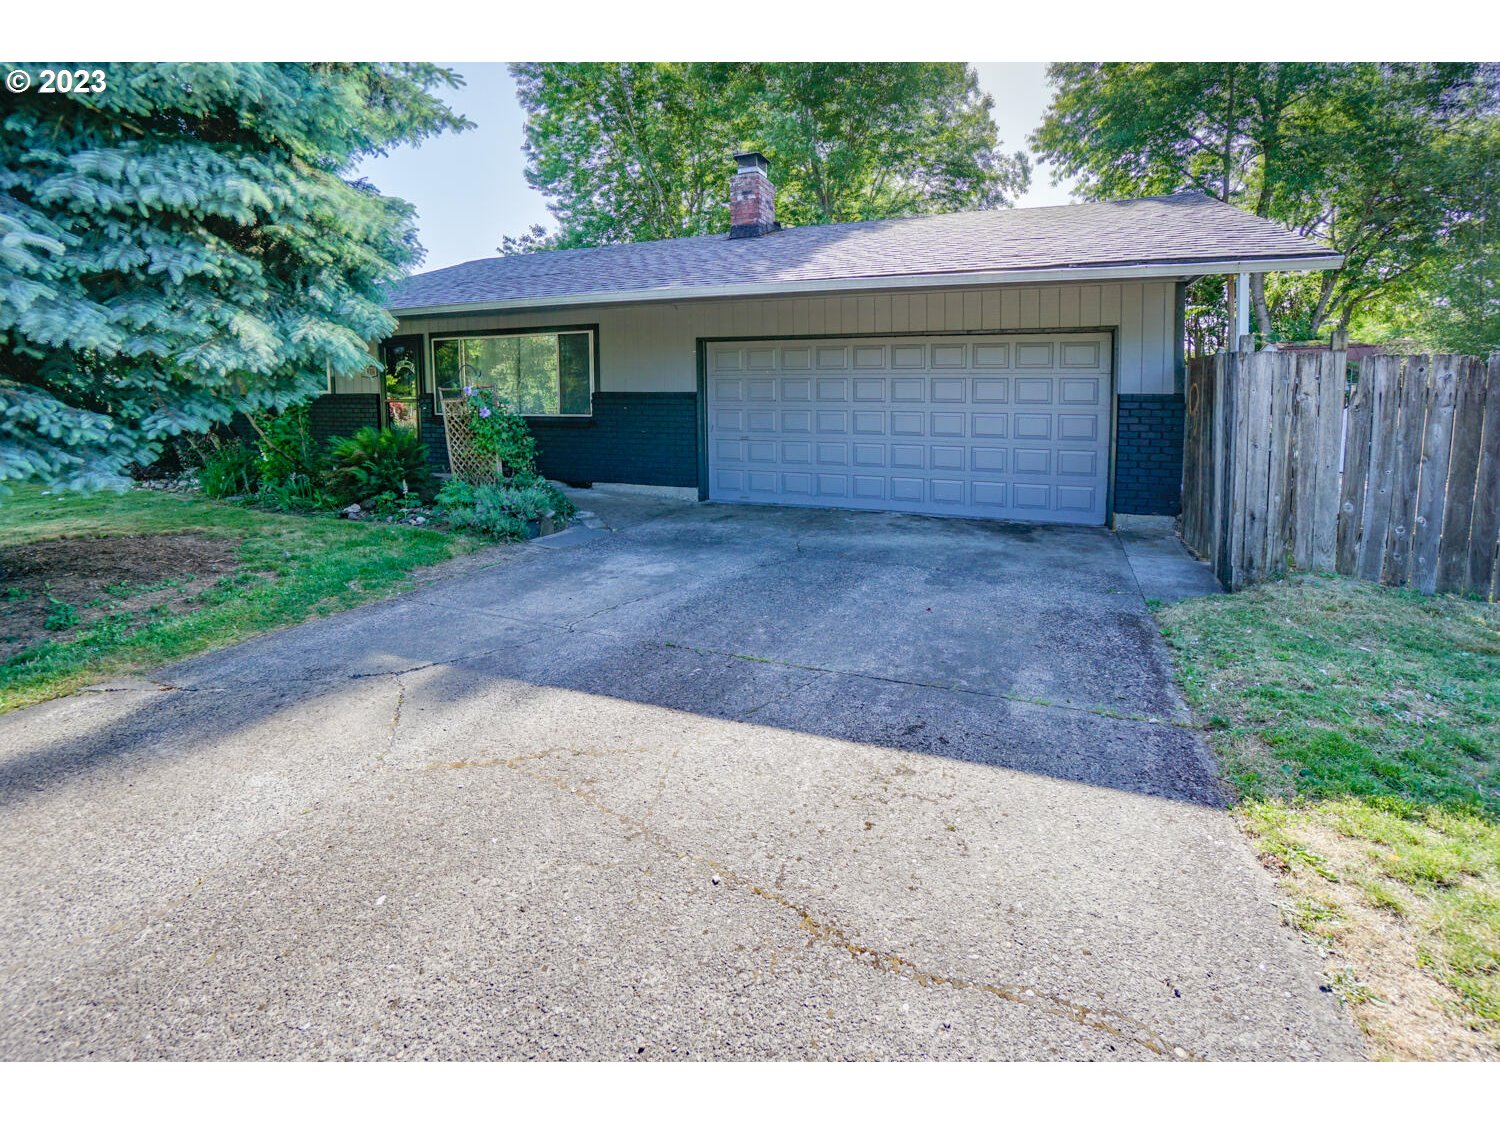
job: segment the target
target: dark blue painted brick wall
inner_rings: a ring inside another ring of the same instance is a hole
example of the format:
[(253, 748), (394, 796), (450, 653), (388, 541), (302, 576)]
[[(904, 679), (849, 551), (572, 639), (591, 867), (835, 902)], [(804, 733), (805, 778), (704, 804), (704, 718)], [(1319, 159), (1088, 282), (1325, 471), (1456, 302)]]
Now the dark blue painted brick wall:
[(1114, 509), (1118, 513), (1176, 516), (1180, 512), (1185, 403), (1183, 395), (1122, 395), (1118, 396)]
[[(603, 482), (686, 487), (698, 486), (696, 394), (692, 393), (647, 393), (595, 392), (591, 418), (534, 418), (529, 420), (538, 444), (538, 468), (548, 478), (573, 483)], [(421, 404), (422, 437), (429, 450), (429, 462), (436, 471), (448, 472), (446, 441), (441, 416), (436, 416), (430, 395)]]

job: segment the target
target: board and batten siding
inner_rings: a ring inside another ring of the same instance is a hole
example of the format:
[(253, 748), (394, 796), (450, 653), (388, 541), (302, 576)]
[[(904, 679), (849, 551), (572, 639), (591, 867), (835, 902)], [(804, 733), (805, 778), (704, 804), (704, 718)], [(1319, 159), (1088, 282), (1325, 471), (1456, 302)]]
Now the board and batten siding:
[(444, 335), (476, 331), (598, 323), (600, 368), (596, 390), (603, 392), (696, 392), (698, 338), (728, 338), (921, 333), (994, 332), (1080, 328), (1118, 328), (1116, 393), (1126, 395), (1169, 395), (1179, 392), (1174, 281), (1168, 280), (1047, 286), (997, 286), (839, 295), (801, 295), (782, 298), (661, 301), (627, 305), (571, 307), (556, 310), (402, 318), (397, 334)]

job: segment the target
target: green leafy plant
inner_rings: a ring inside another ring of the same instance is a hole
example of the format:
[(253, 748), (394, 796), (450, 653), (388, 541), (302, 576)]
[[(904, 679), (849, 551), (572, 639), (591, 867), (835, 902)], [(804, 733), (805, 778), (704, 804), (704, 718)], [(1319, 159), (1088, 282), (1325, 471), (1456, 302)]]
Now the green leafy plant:
[(296, 512), (308, 512), (325, 510), (333, 506), (334, 502), (312, 477), (302, 473), (293, 473), (283, 478), (275, 480), (263, 480), (256, 495), (256, 503), (273, 511)]
[(43, 629), (50, 631), (59, 631), (70, 628), (78, 623), (78, 615), (76, 609), (68, 603), (48, 593), (46, 596), (49, 607), (49, 612), (43, 623)]
[(454, 476), (444, 482), (436, 495), (435, 503), (438, 508), (445, 511), (457, 508), (474, 507), (477, 487)]
[(383, 492), (363, 502), (362, 507), (379, 517), (394, 516), (404, 516), (423, 506), (423, 502), (415, 493), (409, 492), (402, 494), (391, 492)]
[(450, 481), (439, 494), (438, 502), (452, 527), (476, 531), (500, 539), (519, 539), (528, 536), (531, 524), (546, 518), (566, 521), (577, 509), (555, 486), (533, 475), (519, 479), (522, 483), (509, 482), (474, 486), (463, 482)]
[(199, 479), (205, 495), (214, 498), (251, 494), (255, 490), (260, 480), (262, 461), (256, 450), (237, 442), (226, 442), (205, 454)]
[(276, 483), (299, 477), (309, 484), (320, 477), (327, 457), (312, 432), (309, 406), (303, 403), (273, 411), (259, 412), (246, 415), (257, 434), (256, 448), (262, 459), (261, 477), (264, 482)]
[(436, 482), (427, 463), (426, 450), (415, 431), (395, 428), (380, 430), (365, 426), (350, 437), (335, 440), (329, 452), (329, 466), (323, 485), (336, 504), (361, 503), (385, 493), (401, 496), (414, 495), (421, 499), (430, 498), (436, 490)]
[(486, 458), (498, 459), (508, 474), (535, 474), (536, 442), (526, 422), (509, 401), (488, 388), (470, 386), (463, 391), (472, 408), (471, 429), (476, 451)]

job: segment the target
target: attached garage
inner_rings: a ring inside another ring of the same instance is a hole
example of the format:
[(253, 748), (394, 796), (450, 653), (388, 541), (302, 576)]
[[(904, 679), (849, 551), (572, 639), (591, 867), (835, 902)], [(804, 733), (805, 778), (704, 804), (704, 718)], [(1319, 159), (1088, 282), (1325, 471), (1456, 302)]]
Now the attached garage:
[(539, 471), (569, 484), (616, 483), (690, 489), (702, 500), (924, 513), (1033, 522), (1107, 525), (1116, 513), (1175, 515), (1180, 509), (1185, 401), (1185, 288), (1206, 273), (1244, 274), (1338, 268), (1340, 255), (1270, 222), (1195, 192), (1151, 198), (791, 227), (778, 224), (769, 162), (754, 152), (739, 154), (730, 187), (727, 233), (475, 260), (407, 278), (393, 289), (388, 304), (400, 323), (367, 374), (330, 383), (329, 417), (360, 424), (373, 415), (415, 425), (437, 470), (449, 467), (440, 397), (474, 385), (516, 398), (537, 441)]
[(1097, 525), (1106, 523), (1111, 439), (1111, 333), (1068, 333), (720, 341), (707, 344), (707, 430), (709, 498), (716, 501), (766, 503)]

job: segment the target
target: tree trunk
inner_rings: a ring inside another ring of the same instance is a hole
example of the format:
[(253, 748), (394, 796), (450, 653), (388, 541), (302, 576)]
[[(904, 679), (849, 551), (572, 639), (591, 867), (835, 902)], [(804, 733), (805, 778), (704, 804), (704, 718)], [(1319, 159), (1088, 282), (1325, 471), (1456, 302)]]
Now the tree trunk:
[(1251, 302), (1253, 308), (1256, 328), (1263, 342), (1273, 339), (1272, 323), (1265, 295), (1265, 273), (1256, 273), (1249, 276)]

